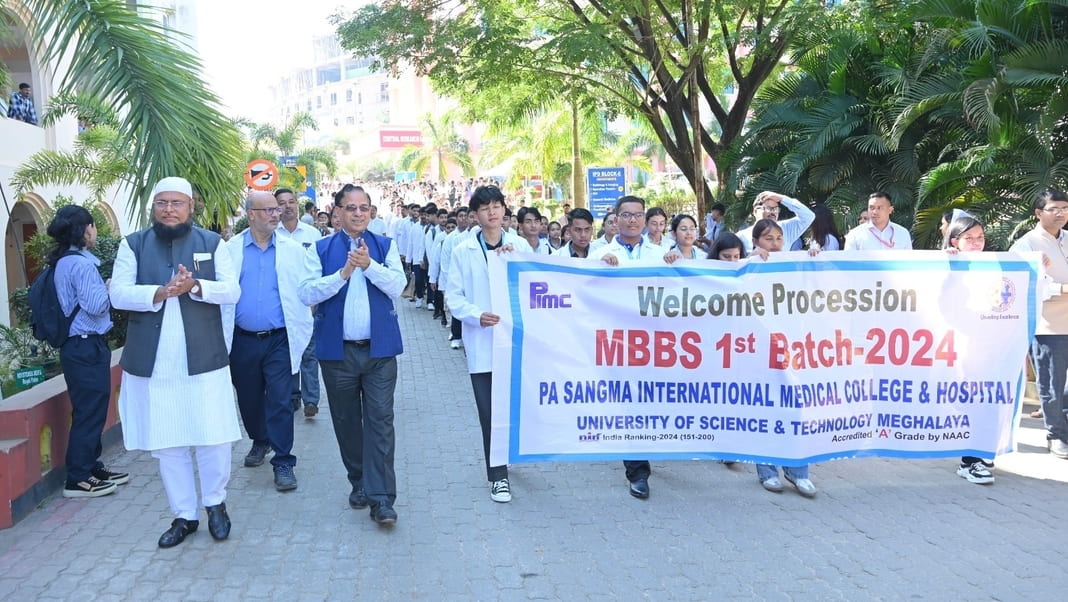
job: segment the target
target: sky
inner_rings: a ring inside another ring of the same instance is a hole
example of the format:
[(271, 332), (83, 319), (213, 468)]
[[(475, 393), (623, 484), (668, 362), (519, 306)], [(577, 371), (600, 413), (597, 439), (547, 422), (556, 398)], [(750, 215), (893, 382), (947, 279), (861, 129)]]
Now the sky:
[(359, 0), (340, 2), (336, 0), (259, 0), (254, 3), (229, 0), (196, 0), (198, 44), (206, 82), (221, 98), (228, 116), (263, 121), (268, 118), (270, 96), (269, 87), (294, 69), (311, 61), (311, 38), (334, 31), (327, 17), (337, 11), (351, 12), (352, 8), (367, 3)]

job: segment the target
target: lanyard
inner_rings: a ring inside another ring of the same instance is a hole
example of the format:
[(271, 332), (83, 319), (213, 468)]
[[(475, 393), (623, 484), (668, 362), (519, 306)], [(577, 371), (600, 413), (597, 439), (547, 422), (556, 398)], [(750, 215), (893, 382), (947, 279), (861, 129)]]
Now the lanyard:
[(868, 229), (874, 237), (885, 247), (892, 249), (894, 248), (894, 230), (892, 224), (888, 224), (888, 228), (890, 231), (889, 241), (883, 239), (880, 235), (879, 231), (873, 226)]

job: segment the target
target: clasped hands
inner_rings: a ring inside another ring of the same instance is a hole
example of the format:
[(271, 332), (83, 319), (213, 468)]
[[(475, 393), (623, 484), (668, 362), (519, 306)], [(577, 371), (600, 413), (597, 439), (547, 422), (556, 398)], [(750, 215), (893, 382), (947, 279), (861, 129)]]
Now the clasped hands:
[(371, 261), (366, 243), (361, 237), (358, 241), (357, 248), (348, 252), (346, 263), (342, 268), (340, 274), (343, 279), (348, 280), (356, 268), (365, 269), (369, 266)]
[(157, 291), (156, 298), (157, 302), (167, 298), (178, 297), (189, 292), (196, 285), (196, 279), (191, 272), (189, 272), (183, 264), (178, 264), (178, 270), (166, 284), (160, 287)]

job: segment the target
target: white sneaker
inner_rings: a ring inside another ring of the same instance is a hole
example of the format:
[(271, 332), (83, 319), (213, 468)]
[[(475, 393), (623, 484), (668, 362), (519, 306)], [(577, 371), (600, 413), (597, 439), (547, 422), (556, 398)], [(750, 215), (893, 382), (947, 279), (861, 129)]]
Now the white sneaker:
[(503, 503), (511, 502), (512, 497), (510, 491), (509, 482), (507, 478), (505, 478), (491, 483), (491, 499), (496, 502)]
[(424, 302), (422, 298), (420, 298), (416, 300), (416, 304), (415, 307), (418, 308), (424, 307), (423, 306)]
[(457, 350), (461, 348), (461, 341), (459, 340), (452, 340), (450, 343), (450, 348), (454, 350)]
[(994, 482), (994, 477), (988, 468), (981, 462), (976, 462), (969, 465), (962, 464), (958, 467), (957, 474), (972, 483), (981, 484), (989, 484)]
[(427, 303), (427, 310), (429, 311), (433, 311), (435, 308), (434, 304), (431, 302), (432, 303)]
[(784, 487), (782, 483), (778, 477), (771, 477), (762, 481), (761, 480), (761, 484), (767, 491), (778, 493), (783, 491)]
[(1049, 452), (1056, 457), (1064, 459), (1068, 459), (1068, 443), (1065, 442), (1059, 439), (1053, 439), (1047, 441)]
[(798, 491), (803, 497), (815, 497), (817, 490), (812, 481), (806, 478), (794, 479), (787, 474), (785, 477)]

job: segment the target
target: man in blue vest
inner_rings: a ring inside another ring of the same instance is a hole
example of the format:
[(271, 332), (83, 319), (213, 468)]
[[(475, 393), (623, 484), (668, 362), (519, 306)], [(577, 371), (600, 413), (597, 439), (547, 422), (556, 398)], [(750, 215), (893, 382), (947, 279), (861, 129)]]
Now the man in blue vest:
[(314, 251), (307, 253), (299, 293), (302, 303), (317, 306), (314, 339), (330, 406), (330, 412), (341, 455), (352, 487), (348, 502), (355, 510), (370, 506), (370, 517), (381, 525), (392, 525), (398, 518), (393, 506), (396, 498), (394, 414), (394, 393), (397, 375), (396, 356), (403, 352), (401, 336), (394, 303), (405, 287), (406, 281), (398, 250), (390, 239), (367, 231), (372, 206), (370, 196), (360, 187), (347, 185), (335, 196), (335, 204), (341, 207), (342, 227), (338, 232), (317, 242)]

